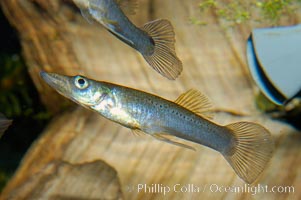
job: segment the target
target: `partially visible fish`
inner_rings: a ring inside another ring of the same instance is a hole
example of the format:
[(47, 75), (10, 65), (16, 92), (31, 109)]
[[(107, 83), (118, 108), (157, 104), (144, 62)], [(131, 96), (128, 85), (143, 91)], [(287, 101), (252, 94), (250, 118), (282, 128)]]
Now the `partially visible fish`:
[(175, 136), (195, 143), (204, 145), (213, 149), (221, 153), (226, 159), (238, 175), (246, 182), (251, 183), (255, 180), (263, 170), (272, 155), (274, 145), (273, 140), (268, 130), (256, 123), (244, 122), (238, 122), (223, 126), (216, 124), (210, 120), (211, 116), (209, 111), (211, 107), (207, 98), (199, 92), (195, 90), (190, 90), (182, 95), (174, 102), (162, 98), (145, 92), (122, 86), (106, 82), (100, 82), (81, 76), (67, 76), (51, 73), (41, 72), (41, 77), (52, 87), (64, 96), (83, 106), (96, 112), (109, 119), (135, 131), (140, 131), (148, 134), (162, 141), (191, 149), (195, 148), (175, 141), (166, 136)]
[(110, 32), (122, 41), (124, 42), (141, 53), (150, 66), (154, 68), (158, 72), (165, 77), (172, 80), (176, 79), (182, 71), (182, 64), (176, 55), (175, 50), (175, 35), (171, 23), (167, 20), (161, 19), (146, 23), (142, 28), (136, 27), (127, 17), (123, 12), (121, 8), (127, 7), (133, 14), (133, 8), (137, 7), (136, 1), (132, 0), (74, 0), (74, 1), (81, 11), (82, 15), (90, 22), (96, 21), (101, 24)]
[(12, 120), (7, 119), (4, 115), (0, 113), (0, 139), (4, 133), (12, 123)]

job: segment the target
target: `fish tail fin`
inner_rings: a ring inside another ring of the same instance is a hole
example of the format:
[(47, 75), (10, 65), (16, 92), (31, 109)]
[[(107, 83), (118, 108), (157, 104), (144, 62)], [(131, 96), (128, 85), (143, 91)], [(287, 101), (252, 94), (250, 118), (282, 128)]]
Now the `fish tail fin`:
[(228, 152), (223, 154), (226, 159), (240, 178), (242, 178), (245, 182), (250, 183), (254, 182), (264, 169), (266, 165), (272, 156), (272, 154), (274, 147), (274, 143), (271, 135), (267, 129), (260, 125), (255, 123), (245, 122), (238, 122), (226, 126), (232, 133), (235, 137), (236, 141), (232, 149)]
[(0, 139), (4, 133), (7, 129), (12, 123), (12, 120), (10, 120), (6, 119), (0, 112)]
[(145, 24), (142, 29), (147, 32), (149, 36), (153, 39), (155, 46), (152, 55), (143, 55), (148, 64), (165, 77), (171, 80), (176, 79), (180, 74), (182, 70), (182, 63), (176, 55), (175, 50), (175, 34), (173, 28), (171, 24), (168, 20), (162, 19), (157, 19), (159, 20), (152, 21)]

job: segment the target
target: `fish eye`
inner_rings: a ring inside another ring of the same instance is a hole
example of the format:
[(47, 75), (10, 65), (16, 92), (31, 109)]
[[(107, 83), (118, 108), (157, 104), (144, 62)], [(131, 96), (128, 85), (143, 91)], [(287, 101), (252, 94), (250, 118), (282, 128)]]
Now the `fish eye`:
[(84, 78), (80, 76), (76, 76), (75, 79), (75, 86), (79, 89), (84, 89), (88, 87), (89, 86), (88, 81)]

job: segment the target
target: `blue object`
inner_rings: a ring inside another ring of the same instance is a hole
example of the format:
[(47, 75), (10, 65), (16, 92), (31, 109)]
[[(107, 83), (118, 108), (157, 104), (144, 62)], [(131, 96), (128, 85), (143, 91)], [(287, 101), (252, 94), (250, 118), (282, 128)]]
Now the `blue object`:
[(247, 42), (247, 55), (248, 65), (253, 78), (264, 95), (277, 105), (282, 105), (297, 96), (300, 96), (301, 92), (301, 25), (285, 27), (268, 28), (254, 29)]

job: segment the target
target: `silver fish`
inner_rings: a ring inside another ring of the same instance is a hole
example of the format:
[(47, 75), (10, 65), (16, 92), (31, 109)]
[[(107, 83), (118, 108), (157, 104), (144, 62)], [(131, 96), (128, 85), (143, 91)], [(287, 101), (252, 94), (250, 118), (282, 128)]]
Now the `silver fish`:
[(96, 112), (109, 119), (133, 130), (146, 133), (162, 141), (191, 149), (195, 149), (187, 145), (173, 141), (169, 136), (173, 136), (209, 147), (221, 153), (226, 159), (238, 175), (246, 182), (251, 183), (257, 178), (271, 158), (274, 145), (273, 140), (268, 130), (258, 124), (249, 122), (240, 122), (234, 123), (224, 126), (218, 125), (210, 120), (211, 116), (209, 111), (211, 106), (207, 98), (199, 92), (195, 90), (190, 90), (182, 95), (174, 102), (162, 98), (158, 96), (134, 89), (106, 82), (100, 82), (89, 79), (83, 76), (67, 76), (51, 73), (41, 72), (41, 77), (52, 87), (64, 96), (83, 106)]
[(95, 21), (101, 24), (110, 32), (122, 41), (124, 42), (141, 53), (150, 66), (166, 78), (173, 80), (178, 77), (182, 70), (182, 64), (176, 55), (175, 50), (175, 35), (171, 23), (167, 20), (161, 19), (146, 23), (142, 28), (136, 27), (127, 17), (122, 10), (126, 5), (131, 11), (136, 7), (136, 1), (130, 0), (74, 0), (74, 1), (81, 11), (82, 15), (89, 21), (91, 22)]
[(0, 138), (2, 137), (4, 133), (12, 123), (12, 120), (7, 119), (1, 112), (0, 114)]

